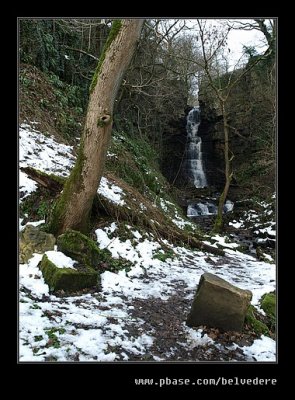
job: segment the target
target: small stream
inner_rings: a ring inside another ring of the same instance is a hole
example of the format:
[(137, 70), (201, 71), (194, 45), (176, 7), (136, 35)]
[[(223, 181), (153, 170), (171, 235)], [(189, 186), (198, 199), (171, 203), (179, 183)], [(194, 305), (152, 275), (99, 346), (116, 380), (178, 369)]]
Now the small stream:
[[(198, 133), (201, 122), (201, 115), (199, 107), (194, 107), (188, 112), (186, 125), (187, 139), (183, 164), (183, 173), (189, 187), (194, 187), (192, 194), (193, 198), (189, 197), (185, 200), (187, 217), (201, 227), (204, 232), (211, 232), (214, 224), (214, 220), (218, 210), (218, 201), (219, 193), (208, 196), (205, 193), (209, 187), (203, 163), (202, 144), (202, 140)], [(271, 219), (265, 224), (265, 219), (264, 212), (268, 213), (267, 209), (261, 211), (261, 215), (251, 213), (246, 204), (242, 209), (237, 201), (237, 209), (235, 209), (235, 205), (231, 200), (227, 199), (223, 208), (223, 213), (225, 232), (229, 239), (241, 245), (246, 252), (252, 255), (257, 255), (257, 247), (261, 248), (263, 252), (266, 251), (272, 255), (274, 252), (275, 240), (274, 236), (265, 233), (273, 229), (266, 224), (272, 224)], [(251, 216), (255, 215), (253, 221)], [(238, 223), (240, 217), (242, 222)], [(263, 229), (256, 228), (259, 227)]]
[[(227, 200), (224, 206), (223, 212), (224, 224), (225, 228), (224, 233), (228, 236), (230, 240), (239, 244), (249, 254), (256, 256), (257, 254), (257, 247), (261, 247), (262, 251), (270, 254), (274, 254), (275, 244), (275, 231), (269, 230), (272, 228), (265, 228), (264, 225), (272, 225), (273, 221), (265, 222), (265, 217), (263, 213), (260, 215), (256, 214), (255, 218), (251, 222), (251, 212), (246, 208), (241, 209), (238, 205), (236, 210), (233, 201)], [(194, 222), (201, 227), (204, 232), (211, 233), (214, 224), (214, 220), (217, 213), (217, 202), (216, 198), (208, 198), (206, 199), (200, 199), (193, 201), (189, 201), (187, 207), (187, 216)], [(244, 223), (237, 222), (237, 220), (243, 221), (244, 217)]]

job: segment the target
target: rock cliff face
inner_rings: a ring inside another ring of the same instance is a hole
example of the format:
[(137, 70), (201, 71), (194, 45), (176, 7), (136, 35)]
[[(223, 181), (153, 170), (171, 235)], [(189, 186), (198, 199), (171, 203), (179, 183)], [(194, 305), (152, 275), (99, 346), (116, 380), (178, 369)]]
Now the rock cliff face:
[(222, 116), (218, 114), (218, 111), (208, 102), (200, 99), (201, 123), (199, 129), (199, 134), (202, 139), (202, 147), (204, 167), (206, 172), (207, 181), (209, 186), (214, 189), (219, 190), (224, 186), (224, 158), (223, 151), (224, 145), (222, 125)]
[[(275, 116), (274, 112), (275, 98), (274, 88), (266, 79), (268, 69), (261, 65), (261, 71), (253, 69), (250, 74), (243, 77), (231, 90), (226, 106), (229, 117), (230, 133), (229, 143), (230, 157), (234, 156), (232, 161), (233, 177), (229, 192), (229, 198), (234, 201), (241, 197), (254, 195), (266, 198), (275, 191)], [(202, 147), (202, 161), (209, 192), (220, 192), (224, 185), (224, 142), (223, 117), (215, 96), (207, 85), (201, 84), (199, 91), (199, 106), (201, 118), (201, 122), (198, 128), (198, 135), (201, 139)], [(163, 135), (163, 143), (162, 170), (169, 182), (177, 186), (187, 193), (191, 191), (195, 192), (196, 188), (188, 183), (182, 167), (185, 163), (187, 136), (186, 126), (187, 122), (187, 116), (192, 107), (187, 107), (182, 118), (172, 124)], [(197, 189), (200, 194), (202, 189)]]
[(184, 110), (183, 116), (177, 121), (172, 121), (169, 125), (169, 129), (163, 132), (162, 139), (163, 137), (163, 150), (161, 160), (161, 170), (163, 174), (171, 184), (175, 184), (177, 186), (181, 186), (182, 180), (181, 167), (184, 155), (187, 138), (186, 127), (186, 116), (190, 108)]
[[(216, 112), (207, 104), (200, 102), (201, 122), (198, 131), (198, 135), (202, 140), (202, 156), (207, 182), (209, 186), (217, 190), (221, 189), (224, 183), (223, 150), (223, 136), (221, 116), (218, 116)], [(161, 160), (161, 170), (163, 174), (172, 185), (174, 183), (177, 187), (190, 190), (191, 186), (188, 182), (183, 169), (187, 139), (187, 132), (186, 128), (187, 122), (187, 116), (192, 107), (187, 107), (184, 111), (184, 115), (178, 121), (174, 121), (170, 124), (170, 128), (163, 133), (163, 152)]]
[[(230, 136), (229, 140), (230, 156), (234, 156), (232, 163), (233, 178), (228, 196), (232, 199), (245, 195), (260, 195), (264, 197), (270, 195), (275, 189), (275, 87), (274, 80), (269, 79), (273, 71), (266, 62), (252, 69), (248, 74), (244, 75), (232, 89), (226, 103), (227, 112), (229, 116)], [(199, 130), (203, 145), (203, 157), (209, 185), (213, 186), (218, 190), (222, 188), (224, 183), (224, 159), (223, 150), (224, 146), (223, 117), (215, 96), (204, 82), (199, 89), (199, 99), (202, 121)], [(237, 78), (242, 72), (238, 70), (234, 73)]]

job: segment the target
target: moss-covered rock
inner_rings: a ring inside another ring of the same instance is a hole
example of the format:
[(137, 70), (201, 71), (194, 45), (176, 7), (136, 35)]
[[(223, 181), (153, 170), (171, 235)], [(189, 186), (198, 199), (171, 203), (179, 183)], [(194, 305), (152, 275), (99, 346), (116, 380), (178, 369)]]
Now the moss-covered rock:
[(250, 305), (247, 311), (245, 319), (245, 325), (246, 325), (259, 336), (263, 334), (269, 336), (270, 336), (270, 331), (267, 325), (258, 319), (257, 320), (258, 314), (258, 312), (253, 305)]
[(110, 251), (106, 249), (102, 250), (97, 246), (95, 242), (86, 236), (81, 233), (73, 230), (69, 230), (57, 238), (57, 242), (58, 250), (62, 252), (66, 255), (76, 260), (81, 264), (90, 266), (96, 270), (100, 270), (101, 263), (108, 261), (111, 257)]
[(33, 253), (43, 253), (49, 250), (53, 250), (56, 241), (55, 237), (51, 234), (46, 233), (40, 230), (41, 229), (32, 225), (27, 225), (24, 230), (20, 234), (20, 263), (24, 263), (28, 261), (32, 257)]
[(98, 275), (96, 271), (90, 267), (86, 266), (81, 270), (69, 268), (61, 268), (57, 267), (54, 263), (49, 260), (45, 253), (39, 265), (39, 267), (42, 272), (45, 281), (48, 285), (51, 292), (59, 290), (63, 290), (67, 292), (72, 292), (74, 291), (92, 287), (97, 285), (98, 279)]
[(260, 304), (262, 309), (266, 314), (269, 317), (273, 319), (275, 319), (276, 315), (276, 297), (275, 292), (270, 292), (272, 293), (267, 293), (262, 296), (260, 300)]

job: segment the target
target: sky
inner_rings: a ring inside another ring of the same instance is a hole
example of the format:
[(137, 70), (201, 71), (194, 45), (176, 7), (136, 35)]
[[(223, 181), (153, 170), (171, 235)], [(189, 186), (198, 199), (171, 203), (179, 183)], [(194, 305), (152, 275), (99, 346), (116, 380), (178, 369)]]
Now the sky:
[[(230, 51), (228, 58), (231, 60), (230, 64), (234, 66), (240, 58), (243, 52), (243, 45), (248, 46), (254, 46), (259, 53), (265, 51), (267, 47), (266, 41), (263, 33), (257, 30), (231, 30), (228, 37), (228, 47)], [(224, 22), (224, 19), (208, 19), (208, 23), (210, 20), (212, 24), (216, 25), (220, 22)], [(193, 26), (196, 24), (196, 20), (187, 20), (188, 26)], [(253, 19), (234, 19), (234, 21), (253, 22)], [(231, 21), (229, 18), (227, 21)]]
[(238, 60), (242, 54), (243, 45), (248, 46), (254, 46), (259, 53), (265, 51), (267, 47), (265, 38), (262, 32), (255, 30), (250, 31), (244, 30), (232, 30), (229, 34), (228, 46), (231, 50), (233, 60)]

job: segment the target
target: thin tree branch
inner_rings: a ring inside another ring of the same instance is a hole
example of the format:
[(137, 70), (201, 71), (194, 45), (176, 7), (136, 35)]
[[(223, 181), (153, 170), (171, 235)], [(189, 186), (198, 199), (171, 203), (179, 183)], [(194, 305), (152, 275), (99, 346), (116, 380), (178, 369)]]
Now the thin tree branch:
[(64, 45), (63, 46), (63, 47), (69, 50), (81, 53), (86, 55), (97, 61), (98, 59), (98, 57), (94, 56), (94, 55), (87, 52), (81, 49), (74, 48)]

